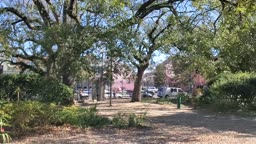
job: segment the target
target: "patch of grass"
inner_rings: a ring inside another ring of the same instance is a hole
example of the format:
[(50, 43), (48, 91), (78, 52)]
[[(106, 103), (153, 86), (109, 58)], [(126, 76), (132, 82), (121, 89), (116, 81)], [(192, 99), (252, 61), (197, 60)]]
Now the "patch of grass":
[(143, 97), (142, 102), (148, 103), (159, 104), (174, 104), (172, 103), (176, 102), (171, 99), (162, 98), (156, 99), (148, 98), (144, 98)]
[(157, 99), (150, 98), (146, 97), (147, 98), (142, 98), (142, 102), (147, 103), (156, 103), (157, 101)]
[[(143, 97), (142, 102), (147, 103), (162, 104), (177, 104), (177, 99), (163, 98), (154, 99), (150, 98), (144, 98)], [(182, 101), (180, 102), (184, 105), (191, 105), (191, 101), (188, 97), (182, 96)]]

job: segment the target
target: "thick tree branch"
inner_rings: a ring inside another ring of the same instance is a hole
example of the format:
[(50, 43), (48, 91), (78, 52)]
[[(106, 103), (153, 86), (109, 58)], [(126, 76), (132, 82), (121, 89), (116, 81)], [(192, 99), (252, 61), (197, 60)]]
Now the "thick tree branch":
[(32, 65), (30, 65), (22, 61), (15, 62), (11, 61), (9, 61), (11, 65), (15, 65), (20, 67), (22, 71), (22, 74), (26, 69), (27, 71), (27, 69), (32, 71), (41, 75), (44, 75), (45, 73), (42, 69), (38, 68), (36, 68)]
[(159, 22), (162, 17), (167, 13), (165, 12), (164, 12), (160, 15), (159, 15), (155, 23), (155, 25), (152, 29), (148, 34), (148, 36), (152, 43), (154, 43), (156, 38), (156, 37), (153, 36), (153, 35), (157, 29), (158, 25), (159, 27)]
[(62, 15), (62, 22), (65, 24), (67, 21), (67, 13), (68, 5), (68, 1), (66, 0), (64, 0), (63, 8)]
[(156, 10), (159, 10), (163, 8), (170, 8), (174, 3), (180, 1), (184, 1), (182, 0), (169, 0), (166, 2), (160, 3), (158, 4), (152, 4), (157, 0), (148, 0), (148, 1), (141, 5), (141, 6), (135, 14), (135, 17), (141, 18), (141, 19), (145, 17), (152, 12)]
[(160, 4), (153, 4), (158, 1), (156, 0), (148, 0), (148, 1), (141, 5), (140, 7), (133, 17), (124, 21), (123, 21), (120, 23), (111, 28), (112, 29), (108, 31), (104, 34), (112, 33), (114, 29), (119, 28), (121, 29), (125, 27), (125, 28), (137, 23), (148, 15), (152, 12), (156, 10), (159, 10), (163, 8), (169, 8), (176, 2), (183, 1), (185, 0), (168, 0), (168, 2), (158, 3)]
[(71, 18), (75, 20), (78, 25), (80, 22), (77, 15), (77, 7), (76, 9), (77, 5), (77, 0), (70, 0), (70, 2), (68, 8), (67, 13)]
[(31, 20), (23, 13), (22, 13), (16, 9), (12, 7), (6, 7), (4, 8), (0, 8), (0, 13), (8, 12), (12, 13), (18, 17), (22, 19), (20, 20), (19, 20), (13, 23), (13, 24), (17, 24), (17, 23), (22, 21), (26, 24), (29, 29), (37, 30), (39, 28), (34, 26), (31, 24), (31, 23), (35, 21), (36, 23), (36, 20)]
[(145, 11), (146, 8), (150, 5), (156, 1), (157, 0), (148, 0), (148, 1), (142, 4), (138, 10), (135, 15), (139, 15), (144, 11)]
[(50, 26), (52, 22), (48, 12), (47, 11), (45, 7), (41, 1), (39, 0), (33, 0), (33, 1), (37, 7), (40, 15), (44, 22), (46, 26)]
[(46, 1), (49, 6), (49, 7), (51, 10), (57, 23), (59, 23), (59, 18), (57, 17), (59, 17), (56, 11), (56, 10), (50, 1), (51, 0), (46, 0)]
[(229, 4), (233, 6), (237, 6), (238, 4), (239, 3), (235, 3), (231, 1), (225, 0), (219, 0), (223, 6), (224, 8), (225, 6), (225, 4)]
[(44, 63), (48, 61), (44, 58), (40, 56), (32, 55), (31, 56), (27, 55), (18, 54), (14, 54), (13, 57), (20, 58), (24, 60), (28, 60), (34, 62), (36, 61), (34, 60), (38, 60)]

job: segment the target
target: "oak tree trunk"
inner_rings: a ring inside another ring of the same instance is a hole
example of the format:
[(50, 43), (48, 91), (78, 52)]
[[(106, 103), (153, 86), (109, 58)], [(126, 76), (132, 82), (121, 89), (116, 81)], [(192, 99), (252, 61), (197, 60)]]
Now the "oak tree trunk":
[(132, 98), (132, 102), (140, 102), (141, 100), (141, 85), (144, 72), (147, 67), (143, 66), (145, 67), (139, 67), (138, 70), (134, 84), (134, 88)]

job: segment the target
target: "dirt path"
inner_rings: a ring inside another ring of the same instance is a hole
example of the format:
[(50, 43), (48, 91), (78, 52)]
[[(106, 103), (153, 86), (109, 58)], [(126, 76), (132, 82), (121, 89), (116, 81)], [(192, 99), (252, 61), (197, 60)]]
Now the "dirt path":
[[(65, 129), (57, 129), (48, 134), (47, 133), (40, 135), (33, 136), (14, 142), (18, 144), (23, 143), (56, 143), (63, 144), (61, 143), (90, 144), (103, 144), (116, 143), (121, 144), (130, 143), (134, 144), (147, 143), (151, 144), (180, 143), (203, 143), (224, 144), (235, 143), (252, 144), (256, 143), (256, 118), (251, 117), (249, 118), (245, 118), (236, 116), (219, 114), (208, 114), (196, 111), (184, 106), (180, 109), (176, 109), (176, 105), (165, 105), (142, 103), (129, 103), (129, 100), (114, 100), (112, 107), (108, 107), (108, 101), (98, 104), (99, 114), (111, 117), (119, 112), (124, 113), (147, 113), (148, 119), (150, 126), (146, 128), (136, 129), (124, 129), (122, 130), (109, 127), (101, 129), (87, 129), (83, 130), (67, 128)], [(82, 107), (87, 107), (93, 104), (87, 104)]]

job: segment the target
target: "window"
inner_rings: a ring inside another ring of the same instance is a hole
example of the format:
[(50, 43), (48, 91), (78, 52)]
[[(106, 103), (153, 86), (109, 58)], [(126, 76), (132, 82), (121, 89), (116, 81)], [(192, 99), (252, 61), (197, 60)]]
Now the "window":
[(177, 92), (179, 90), (176, 88), (171, 88), (171, 94), (173, 92)]

